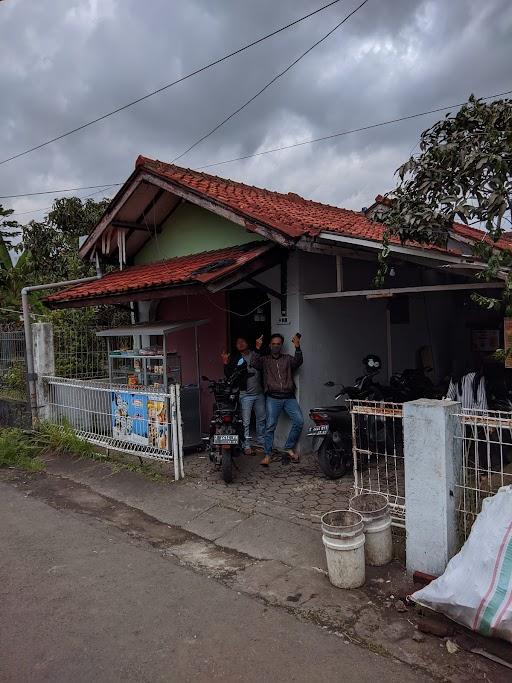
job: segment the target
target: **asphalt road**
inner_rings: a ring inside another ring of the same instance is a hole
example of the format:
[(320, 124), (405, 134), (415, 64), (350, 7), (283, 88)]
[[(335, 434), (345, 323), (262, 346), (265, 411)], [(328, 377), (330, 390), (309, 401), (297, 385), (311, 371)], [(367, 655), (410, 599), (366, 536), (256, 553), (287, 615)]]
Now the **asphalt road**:
[(0, 678), (1, 682), (49, 681), (53, 682), (109, 681), (255, 681), (360, 682), (377, 680), (381, 683), (428, 680), (405, 665), (365, 650), (277, 608), (268, 607), (180, 564), (158, 551), (97, 519), (67, 511), (59, 511), (5, 484), (0, 484)]

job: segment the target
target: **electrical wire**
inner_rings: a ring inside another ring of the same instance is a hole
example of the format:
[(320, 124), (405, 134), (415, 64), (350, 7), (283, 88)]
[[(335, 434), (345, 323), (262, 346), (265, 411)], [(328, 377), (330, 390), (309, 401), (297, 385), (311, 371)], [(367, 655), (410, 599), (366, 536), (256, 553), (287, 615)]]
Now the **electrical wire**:
[[(436, 113), (463, 106), (466, 102), (441, 107), (426, 111), (404, 116), (378, 123), (338, 132), (320, 137), (306, 140), (291, 144), (273, 148), (217, 162), (205, 164), (197, 167), (200, 170), (238, 161), (256, 157), (319, 142), (328, 140), (359, 132), (361, 132), (380, 127)], [(512, 90), (508, 90), (500, 93), (480, 98), (483, 101), (511, 94)]]
[(254, 101), (272, 85), (289, 71), (311, 52), (333, 34), (337, 30), (342, 26), (369, 1), (363, 0), (363, 2), (343, 19), (299, 56), (295, 59), (283, 70), (277, 74), (258, 91), (234, 111), (208, 132), (193, 143), (183, 152), (174, 158), (170, 163), (175, 163), (212, 135)]
[(206, 294), (206, 297), (211, 304), (216, 308), (224, 312), (234, 315), (238, 317), (243, 318), (247, 317), (256, 311), (264, 306), (271, 303), (270, 298), (255, 307), (249, 311), (245, 313), (240, 313), (227, 308), (221, 306), (215, 302)]
[(311, 12), (231, 52), (165, 85), (119, 107), (77, 127), (14, 155), (0, 161), (0, 165), (4, 164), (33, 152), (42, 148), (102, 121), (158, 94), (207, 70), (288, 29), (340, 2), (340, 0), (332, 0), (332, 1)]
[[(25, 215), (31, 214), (39, 212), (48, 211), (53, 208), (53, 204), (48, 206), (30, 210), (23, 212), (16, 212), (12, 214), (8, 217), (9, 219), (20, 216)], [(82, 201), (86, 199), (91, 198), (103, 192), (107, 189), (113, 186), (103, 186), (101, 190), (78, 198), (82, 200)], [(78, 188), (81, 189), (86, 189), (84, 188)], [(114, 185), (117, 186), (118, 184)]]
[[(205, 164), (197, 167), (197, 171), (225, 164), (257, 157), (306, 145), (333, 139), (355, 133), (369, 130), (436, 113), (462, 106), (467, 102), (462, 102), (425, 111), (353, 129), (342, 131), (319, 137), (265, 150), (258, 152), (221, 161)], [(0, 199), (6, 199), (24, 197), (42, 194), (50, 194), (58, 192), (66, 192), (87, 189), (94, 187), (115, 187), (123, 185), (125, 183), (113, 183), (109, 185), (93, 186), (88, 186), (77, 188), (72, 188), (36, 193), (28, 193), (13, 195), (0, 196)], [(484, 101), (511, 94), (512, 90), (508, 90), (503, 92), (479, 98)]]
[(109, 184), (95, 185), (70, 188), (36, 192), (20, 194), (0, 196), (0, 199), (8, 199), (24, 197), (31, 196), (37, 196), (49, 194), (53, 194), (70, 192), (75, 191), (92, 189), (101, 188), (107, 188), (121, 185), (123, 183), (111, 183)]

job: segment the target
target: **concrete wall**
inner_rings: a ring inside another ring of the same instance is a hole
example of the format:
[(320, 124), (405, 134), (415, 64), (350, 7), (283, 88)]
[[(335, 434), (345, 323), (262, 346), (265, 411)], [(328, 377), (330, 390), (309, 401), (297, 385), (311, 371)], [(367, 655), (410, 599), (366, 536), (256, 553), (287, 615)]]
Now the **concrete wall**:
[(20, 401), (3, 398), (0, 398), (0, 427), (17, 427), (25, 429), (29, 429), (31, 426), (31, 415), (28, 403), (25, 401)]
[[(336, 287), (335, 258), (329, 257), (300, 253), (301, 324), (304, 340), (305, 365), (301, 390), (301, 404), (305, 413), (316, 405), (333, 404), (336, 389), (325, 387), (324, 383), (329, 380), (348, 385), (353, 383), (355, 378), (363, 373), (362, 359), (369, 353), (375, 353), (381, 357), (383, 364), (379, 380), (385, 383), (387, 376), (386, 301), (382, 300), (364, 300), (357, 298), (314, 300), (304, 300), (304, 294), (335, 291)], [(366, 262), (344, 261), (344, 287), (348, 289), (366, 286), (369, 278), (373, 277), (374, 265)], [(303, 442), (306, 448), (310, 445), (307, 440)]]
[(135, 258), (135, 264), (144, 264), (158, 261), (168, 258), (228, 247), (264, 239), (254, 233), (249, 232), (237, 225), (225, 219), (202, 208), (189, 203), (181, 203), (165, 223), (160, 234), (151, 239), (137, 254)]
[(432, 350), (434, 378), (439, 381), (451, 370), (451, 331), (454, 312), (453, 307), (453, 298), (449, 292), (409, 295), (409, 323), (391, 324), (392, 368), (394, 372), (416, 367), (416, 360), (417, 352), (421, 347), (429, 346)]
[[(304, 300), (304, 294), (334, 291), (336, 287), (336, 269), (334, 257), (292, 251), (288, 265), (288, 325), (279, 325), (278, 321), (281, 316), (280, 303), (273, 298), (271, 303), (273, 331), (282, 333), (285, 338), (285, 352), (294, 353), (290, 339), (297, 331), (302, 333), (302, 347), (304, 355), (304, 365), (296, 374), (297, 396), (303, 411), (307, 426), (309, 409), (318, 404), (332, 404), (335, 390), (323, 386), (327, 380), (350, 384), (363, 372), (362, 359), (367, 353), (376, 353), (381, 356), (383, 362), (382, 381), (386, 380), (386, 303), (380, 300), (370, 301), (355, 299), (339, 299), (308, 301)], [(279, 269), (275, 268), (262, 275), (257, 279), (274, 288), (279, 288)], [(276, 445), (283, 446), (289, 426), (287, 419), (282, 419), (276, 434)], [(356, 264), (351, 264), (356, 278), (366, 278), (371, 269), (369, 264), (364, 264), (359, 271)], [(310, 446), (305, 427), (301, 441), (301, 450), (307, 451)]]
[[(175, 297), (161, 301), (155, 318), (170, 321), (177, 321), (209, 319), (208, 323), (198, 327), (199, 365), (200, 374), (215, 378), (223, 376), (223, 366), (220, 356), (221, 350), (227, 346), (227, 326), (226, 295), (222, 292), (215, 294)], [(194, 330), (190, 329), (168, 335), (169, 349), (180, 354), (182, 363), (182, 381), (184, 385), (197, 383), (197, 377)], [(206, 429), (211, 415), (213, 400), (205, 384), (200, 382), (201, 419), (203, 431)]]

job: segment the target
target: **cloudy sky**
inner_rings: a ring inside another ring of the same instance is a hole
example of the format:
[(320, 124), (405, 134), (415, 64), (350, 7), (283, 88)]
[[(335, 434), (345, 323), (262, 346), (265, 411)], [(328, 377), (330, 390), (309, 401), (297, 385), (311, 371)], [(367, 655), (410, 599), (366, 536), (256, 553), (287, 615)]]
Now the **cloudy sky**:
[[(11, 156), (126, 103), (328, 2), (320, 0), (0, 0), (0, 159)], [(178, 163), (191, 168), (463, 101), (473, 92), (480, 97), (512, 89), (512, 2), (506, 0), (370, 0), (359, 12), (239, 115)], [(360, 4), (360, 0), (345, 0), (238, 56), (109, 119), (33, 153), (0, 166), (0, 195), (5, 195), (122, 181), (131, 173), (137, 154), (170, 161), (229, 114)], [(276, 190), (296, 192), (308, 198), (357, 209), (370, 204), (376, 194), (392, 188), (394, 169), (411, 154), (420, 132), (438, 118), (430, 116), (218, 167), (209, 172)], [(0, 200), (20, 213), (19, 221), (42, 217), (42, 212), (24, 213), (49, 206), (53, 196)], [(89, 195), (93, 190), (73, 194)]]

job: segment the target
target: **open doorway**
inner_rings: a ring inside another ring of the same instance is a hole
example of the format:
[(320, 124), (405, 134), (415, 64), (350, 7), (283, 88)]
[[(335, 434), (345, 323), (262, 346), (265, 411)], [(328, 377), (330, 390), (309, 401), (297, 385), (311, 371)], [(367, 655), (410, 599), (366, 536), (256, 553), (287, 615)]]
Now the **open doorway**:
[(251, 347), (254, 348), (255, 339), (264, 334), (264, 343), (268, 343), (271, 332), (271, 315), (270, 304), (267, 294), (257, 289), (250, 288), (230, 291), (227, 296), (229, 313), (228, 320), (228, 338), (229, 350), (233, 349), (237, 337), (241, 336), (246, 337)]

